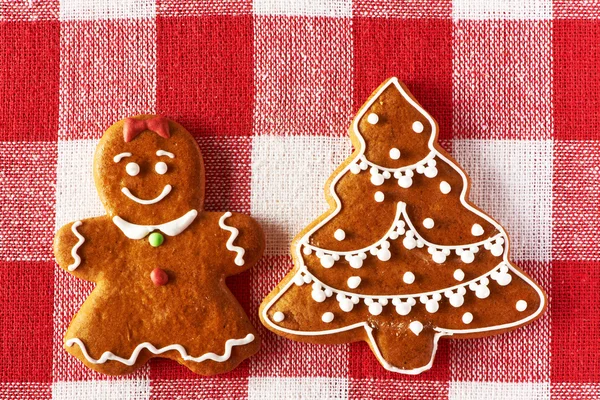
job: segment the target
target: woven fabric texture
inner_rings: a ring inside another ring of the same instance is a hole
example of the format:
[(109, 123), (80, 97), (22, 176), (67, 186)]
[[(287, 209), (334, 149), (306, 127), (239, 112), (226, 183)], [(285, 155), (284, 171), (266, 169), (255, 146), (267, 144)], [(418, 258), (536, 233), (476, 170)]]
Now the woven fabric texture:
[[(600, 399), (600, 77), (600, 2), (579, 0), (425, 0), (403, 1), (365, 0), (204, 0), (0, 0), (0, 342), (0, 399), (468, 399)], [(261, 327), (257, 313), (259, 303), (291, 268), (290, 239), (326, 208), (323, 190), (327, 177), (352, 150), (347, 131), (353, 114), (379, 84), (392, 75), (400, 78), (440, 124), (441, 141), (472, 177), (472, 199), (507, 228), (512, 238), (512, 257), (549, 293), (549, 311), (535, 323), (511, 333), (479, 340), (442, 341), (433, 369), (416, 377), (385, 372), (364, 342), (328, 347), (283, 340)], [(97, 140), (113, 121), (139, 113), (158, 113), (179, 121), (198, 139), (206, 163), (206, 209), (251, 213), (266, 229), (267, 252), (257, 267), (227, 282), (263, 336), (262, 351), (229, 374), (199, 378), (174, 362), (155, 359), (131, 376), (112, 378), (93, 373), (62, 349), (62, 338), (70, 320), (93, 287), (57, 268), (51, 250), (54, 231), (67, 222), (104, 213), (92, 180), (92, 157)]]

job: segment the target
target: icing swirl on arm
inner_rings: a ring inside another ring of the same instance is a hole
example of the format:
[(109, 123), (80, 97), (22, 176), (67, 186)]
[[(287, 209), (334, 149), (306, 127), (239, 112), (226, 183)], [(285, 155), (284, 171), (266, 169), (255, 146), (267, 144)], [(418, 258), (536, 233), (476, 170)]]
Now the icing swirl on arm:
[(78, 227), (82, 225), (82, 221), (77, 221), (72, 224), (71, 230), (79, 240), (73, 247), (71, 251), (71, 255), (75, 261), (67, 267), (69, 271), (73, 271), (78, 268), (81, 263), (81, 259), (77, 252), (80, 246), (84, 243), (85, 239), (77, 230), (77, 226)]
[(232, 216), (232, 212), (227, 212), (222, 215), (219, 221), (219, 226), (223, 229), (232, 233), (227, 241), (226, 246), (229, 251), (236, 252), (237, 254), (235, 258), (235, 264), (239, 266), (243, 266), (245, 262), (243, 258), (245, 251), (242, 247), (237, 246), (233, 245), (233, 243), (239, 234), (239, 230), (237, 228), (226, 225), (224, 221), (228, 218)]

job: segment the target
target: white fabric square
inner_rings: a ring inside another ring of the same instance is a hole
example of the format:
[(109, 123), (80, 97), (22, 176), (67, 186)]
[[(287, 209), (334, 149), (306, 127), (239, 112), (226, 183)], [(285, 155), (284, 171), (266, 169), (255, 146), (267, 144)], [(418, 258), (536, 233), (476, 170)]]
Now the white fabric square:
[(253, 0), (253, 12), (257, 15), (274, 15), (297, 16), (307, 16), (316, 17), (320, 16), (327, 17), (352, 17), (352, 4), (351, 0), (296, 0), (292, 1), (286, 0)]
[(541, 400), (550, 399), (550, 382), (535, 383), (531, 382), (510, 383), (500, 382), (470, 382), (450, 381), (449, 400), (505, 400), (509, 399), (514, 400)]
[(487, 19), (511, 19), (515, 20), (530, 19), (534, 19), (539, 20), (552, 18), (552, 0), (453, 0), (453, 19), (460, 19), (478, 20)]
[(291, 241), (305, 226), (328, 209), (324, 193), (325, 184), (328, 178), (351, 152), (351, 144), (348, 137), (297, 136), (254, 136), (252, 145), (251, 214), (261, 223), (266, 235), (266, 255), (284, 255), (289, 253)]
[(504, 226), (511, 239), (510, 249), (513, 260), (549, 261), (551, 257), (552, 209), (553, 141), (493, 140), (471, 140), (455, 139), (453, 143), (453, 155), (472, 180), (470, 199), (479, 207)]
[(249, 381), (248, 396), (249, 400), (262, 399), (279, 399), (284, 400), (289, 399), (316, 400), (329, 399), (327, 400), (342, 399), (348, 399), (349, 380), (345, 378), (300, 377), (272, 377), (267, 378), (255, 377), (250, 377)]
[(52, 398), (56, 400), (70, 400), (74, 399), (83, 400), (91, 399), (98, 400), (145, 400), (150, 398), (150, 379), (139, 379), (137, 380), (122, 380), (100, 381), (83, 381), (61, 382), (54, 382), (52, 388)]
[(98, 141), (89, 139), (84, 140), (58, 141), (58, 150), (57, 180), (56, 189), (56, 230), (67, 223), (85, 218), (93, 217), (106, 214), (99, 199), (93, 179), (92, 165), (94, 152)]
[(90, 20), (113, 19), (138, 18), (154, 18), (156, 14), (156, 7), (155, 0), (60, 0), (60, 20)]

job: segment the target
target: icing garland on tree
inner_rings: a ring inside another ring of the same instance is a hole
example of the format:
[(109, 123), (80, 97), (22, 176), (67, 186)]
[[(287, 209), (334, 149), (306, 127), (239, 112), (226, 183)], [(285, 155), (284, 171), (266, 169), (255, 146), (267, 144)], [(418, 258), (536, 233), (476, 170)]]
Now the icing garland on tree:
[(523, 272), (509, 261), (508, 236), (501, 225), (468, 201), (469, 179), (463, 170), (437, 143), (437, 124), (396, 78), (391, 78), (376, 90), (354, 119), (350, 135), (356, 151), (332, 176), (326, 186), (326, 196), (331, 208), (296, 237), (291, 248), (295, 267), (263, 302), (260, 313), (263, 324), (275, 333), (297, 340), (321, 343), (341, 343), (363, 340), (368, 342), (379, 361), (389, 371), (418, 375), (431, 367), (439, 338), (444, 336), (460, 338), (489, 336), (522, 326), (542, 315), (547, 303), (544, 292)]

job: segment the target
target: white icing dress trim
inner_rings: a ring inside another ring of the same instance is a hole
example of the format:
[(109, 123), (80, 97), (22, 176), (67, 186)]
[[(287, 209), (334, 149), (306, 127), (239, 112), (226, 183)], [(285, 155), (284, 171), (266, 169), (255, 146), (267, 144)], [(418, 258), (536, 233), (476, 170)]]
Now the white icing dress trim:
[(80, 246), (84, 243), (85, 239), (77, 230), (78, 227), (82, 225), (82, 221), (77, 221), (72, 224), (71, 230), (79, 240), (73, 247), (71, 251), (71, 255), (75, 261), (67, 267), (69, 271), (73, 271), (77, 269), (81, 263), (81, 259), (77, 252)]
[(120, 357), (109, 351), (104, 352), (99, 360), (92, 358), (88, 353), (85, 346), (81, 340), (77, 338), (70, 339), (66, 341), (66, 346), (70, 347), (76, 344), (79, 346), (86, 360), (92, 364), (103, 364), (109, 361), (117, 361), (129, 366), (135, 364), (140, 353), (144, 349), (148, 349), (152, 354), (158, 355), (170, 351), (177, 351), (185, 361), (202, 362), (208, 360), (219, 362), (227, 361), (231, 356), (233, 346), (238, 346), (245, 345), (252, 342), (255, 338), (253, 334), (248, 334), (242, 339), (230, 339), (225, 342), (225, 352), (221, 355), (210, 352), (198, 357), (194, 357), (189, 355), (183, 346), (176, 344), (169, 345), (158, 349), (150, 343), (146, 342), (139, 344), (134, 350), (128, 359)]
[(176, 236), (182, 232), (194, 221), (198, 214), (197, 210), (191, 210), (178, 219), (158, 225), (139, 225), (128, 222), (118, 216), (113, 217), (113, 222), (128, 238), (133, 240), (142, 239), (154, 230), (159, 230), (169, 236)]
[[(449, 165), (461, 176), (463, 183), (460, 200), (464, 207), (473, 212), (490, 223), (501, 233), (503, 237), (507, 237), (503, 227), (490, 217), (467, 203), (466, 198), (468, 186), (468, 179), (463, 171), (435, 148), (436, 124), (432, 117), (406, 93), (395, 77), (388, 80), (377, 92), (359, 111), (353, 122), (353, 129), (359, 144), (353, 160), (332, 179), (327, 192), (335, 201), (336, 209), (312, 228), (297, 243), (308, 243), (310, 236), (327, 223), (339, 213), (342, 207), (341, 201), (335, 190), (336, 183), (364, 156), (366, 144), (360, 132), (358, 124), (369, 108), (390, 85), (394, 85), (404, 98), (426, 118), (432, 127), (432, 132), (428, 144), (431, 152)], [(338, 333), (354, 329), (358, 327), (364, 327), (371, 343), (371, 347), (381, 364), (388, 370), (405, 374), (418, 374), (431, 368), (436, 351), (439, 338), (459, 333), (464, 334), (507, 329), (521, 325), (536, 318), (543, 310), (545, 306), (545, 297), (539, 287), (523, 274), (511, 265), (508, 259), (508, 241), (502, 258), (511, 271), (522, 279), (538, 293), (540, 300), (540, 304), (537, 310), (526, 318), (512, 323), (495, 326), (474, 329), (454, 330), (437, 328), (434, 337), (434, 347), (431, 361), (425, 366), (411, 370), (404, 370), (393, 366), (384, 360), (369, 327), (366, 322), (357, 323), (343, 328), (320, 331), (296, 331), (278, 326), (269, 319), (267, 313), (273, 305), (294, 283), (294, 279), (290, 280), (284, 287), (266, 306), (263, 310), (263, 318), (273, 329), (300, 336), (318, 336)], [(296, 260), (302, 260), (301, 246), (295, 246)], [(298, 272), (302, 272), (303, 265)], [(374, 168), (384, 168), (378, 166)]]
[(226, 246), (229, 251), (236, 252), (237, 254), (235, 258), (235, 264), (239, 266), (243, 266), (245, 262), (243, 257), (245, 253), (245, 249), (241, 247), (233, 245), (233, 243), (239, 234), (239, 230), (236, 228), (225, 224), (226, 219), (232, 216), (232, 212), (225, 212), (219, 220), (219, 226), (223, 229), (231, 233), (229, 238), (227, 241)]
[(122, 193), (126, 195), (130, 199), (140, 204), (145, 205), (149, 205), (157, 203), (166, 197), (170, 193), (172, 189), (171, 185), (167, 184), (163, 189), (160, 195), (153, 199), (147, 200), (141, 199), (133, 195), (127, 187), (122, 187)]

